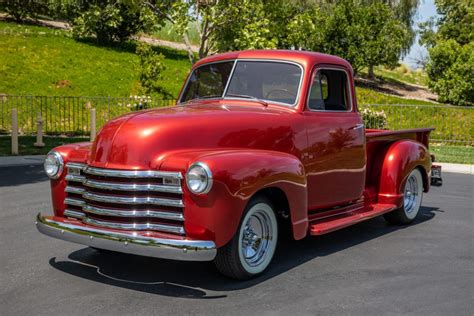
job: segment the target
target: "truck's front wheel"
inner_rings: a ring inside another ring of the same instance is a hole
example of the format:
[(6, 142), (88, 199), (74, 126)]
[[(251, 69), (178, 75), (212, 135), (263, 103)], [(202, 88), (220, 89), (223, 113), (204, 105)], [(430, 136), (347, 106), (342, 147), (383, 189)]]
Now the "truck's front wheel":
[(275, 252), (278, 238), (278, 225), (274, 210), (269, 201), (261, 197), (256, 197), (248, 204), (237, 232), (229, 243), (223, 247), (218, 249), (217, 255), (215, 259), (215, 263), (218, 270), (225, 275), (237, 279), (249, 279), (261, 273), (267, 268), (271, 261)]

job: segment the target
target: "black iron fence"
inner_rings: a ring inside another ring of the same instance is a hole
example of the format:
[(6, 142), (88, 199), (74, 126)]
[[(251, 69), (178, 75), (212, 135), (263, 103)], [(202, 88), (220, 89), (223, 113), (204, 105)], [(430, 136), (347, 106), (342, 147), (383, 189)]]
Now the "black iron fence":
[[(96, 109), (96, 123), (97, 129), (110, 119), (127, 112), (173, 105), (177, 101), (157, 99), (146, 97), (128, 97), (124, 98), (110, 97), (21, 96), (3, 95), (0, 99), (0, 134), (9, 134), (11, 130), (11, 109), (17, 109), (19, 130), (20, 135), (36, 134), (37, 130), (37, 119), (40, 112), (43, 122), (43, 130), (46, 135), (88, 135), (90, 131), (90, 109)], [(376, 104), (361, 104), (359, 106), (367, 127), (386, 129), (402, 129), (422, 127), (434, 127), (435, 131), (431, 135), (431, 142), (457, 146), (474, 146), (474, 108), (442, 105), (420, 105), (400, 104), (396, 105)]]
[(36, 134), (37, 130), (37, 123), (39, 112), (43, 121), (43, 132), (47, 135), (88, 135), (90, 132), (90, 125), (91, 109), (95, 109), (96, 113), (96, 125), (99, 129), (104, 123), (113, 118), (128, 112), (146, 109), (174, 105), (176, 100), (168, 100), (154, 99), (144, 96), (138, 96), (121, 98), (113, 97), (79, 97), (59, 96), (55, 97), (47, 96), (25, 96), (3, 95), (0, 99), (0, 134), (9, 134), (11, 131), (11, 109), (17, 109), (18, 113), (18, 123), (20, 135)]

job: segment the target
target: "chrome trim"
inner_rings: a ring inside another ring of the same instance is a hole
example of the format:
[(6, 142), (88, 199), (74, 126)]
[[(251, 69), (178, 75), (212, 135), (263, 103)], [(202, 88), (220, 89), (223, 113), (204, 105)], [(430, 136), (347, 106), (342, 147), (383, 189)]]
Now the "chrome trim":
[(70, 162), (69, 161), (66, 165), (67, 168), (76, 169), (84, 170), (87, 166), (86, 164)]
[(37, 229), (42, 233), (51, 237), (89, 246), (97, 248), (126, 253), (159, 258), (179, 260), (200, 261), (210, 261), (214, 259), (216, 255), (216, 244), (212, 241), (208, 241), (181, 239), (172, 239), (138, 236), (134, 236), (132, 232), (114, 232), (96, 228), (83, 226), (78, 222), (58, 220), (38, 214), (36, 220)]
[(83, 184), (88, 187), (110, 190), (129, 191), (151, 191), (155, 192), (176, 193), (182, 193), (182, 188), (179, 186), (148, 184), (125, 183), (109, 182), (88, 179), (83, 182)]
[(181, 226), (175, 226), (162, 224), (146, 223), (124, 223), (105, 221), (97, 220), (86, 217), (83, 218), (83, 222), (90, 225), (100, 227), (104, 227), (114, 229), (118, 229), (138, 231), (150, 230), (154, 230), (171, 233), (184, 235), (184, 228)]
[(223, 90), (222, 97), (223, 98), (224, 98), (227, 92), (231, 79), (234, 74), (235, 69), (237, 64), (237, 59), (235, 59), (233, 64), (232, 66), (231, 73), (230, 71), (229, 76), (225, 86)]
[(65, 179), (68, 181), (72, 181), (79, 182), (83, 183), (84, 182), (86, 178), (83, 176), (73, 175), (69, 174), (67, 175), (66, 175)]
[[(188, 187), (189, 191), (193, 193), (194, 194), (201, 195), (199, 194), (204, 194), (208, 193), (211, 189), (213, 184), (213, 176), (211, 171), (207, 164), (206, 164), (202, 162), (195, 162), (197, 163), (193, 163), (189, 168), (187, 173), (186, 174), (186, 184)], [(195, 192), (189, 187), (187, 179), (187, 175), (192, 168), (196, 166), (199, 166), (203, 168), (204, 169), (208, 176), (208, 183), (204, 191), (200, 192)]]
[(76, 218), (81, 219), (85, 217), (85, 215), (84, 213), (73, 210), (66, 209), (64, 212), (64, 216)]
[(115, 177), (130, 178), (175, 178), (182, 179), (182, 176), (180, 172), (171, 172), (148, 170), (124, 170), (110, 169), (106, 169), (91, 167), (86, 167), (84, 170), (85, 173), (88, 174), (100, 176)]
[(66, 185), (65, 192), (69, 193), (78, 194), (83, 194), (85, 191), (85, 189), (71, 186), (67, 186)]
[(107, 216), (124, 217), (139, 217), (156, 218), (172, 220), (181, 221), (185, 221), (182, 213), (167, 212), (163, 211), (145, 210), (125, 210), (109, 209), (88, 205), (87, 204), (83, 206), (83, 211), (94, 214)]
[(64, 204), (75, 206), (77, 206), (81, 207), (85, 205), (85, 202), (82, 200), (67, 197), (64, 201)]
[[(60, 153), (59, 153), (55, 151), (51, 151), (47, 154), (46, 159), (49, 155), (53, 155), (59, 162), (59, 167), (57, 172), (54, 176), (50, 176), (45, 172), (50, 179), (58, 179), (61, 175), (64, 170), (64, 161)], [(45, 169), (44, 165), (45, 167), (46, 158), (43, 164), (43, 168)]]
[(82, 195), (86, 199), (95, 201), (108, 203), (139, 204), (149, 204), (165, 206), (178, 207), (183, 207), (184, 205), (181, 199), (170, 199), (150, 197), (125, 197), (113, 195), (106, 195), (98, 194), (87, 192)]

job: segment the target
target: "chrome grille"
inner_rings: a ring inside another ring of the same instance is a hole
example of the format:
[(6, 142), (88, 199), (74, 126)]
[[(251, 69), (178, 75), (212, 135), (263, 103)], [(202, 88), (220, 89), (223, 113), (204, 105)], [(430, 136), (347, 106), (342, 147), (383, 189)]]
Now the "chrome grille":
[(65, 189), (67, 196), (65, 200), (66, 209), (63, 215), (78, 219), (89, 225), (115, 229), (141, 231), (157, 231), (185, 235), (183, 224), (184, 220), (183, 211), (182, 189), (181, 185), (182, 175), (178, 172), (166, 172), (150, 170), (143, 171), (106, 169), (91, 167), (84, 164), (74, 163), (68, 163), (66, 177), (67, 185)]

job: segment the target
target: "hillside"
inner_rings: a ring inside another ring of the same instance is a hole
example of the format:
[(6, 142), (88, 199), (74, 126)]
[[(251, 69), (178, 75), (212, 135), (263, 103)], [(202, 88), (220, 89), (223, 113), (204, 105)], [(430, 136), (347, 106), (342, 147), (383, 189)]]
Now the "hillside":
[[(103, 47), (91, 42), (73, 40), (68, 31), (64, 30), (32, 25), (21, 25), (0, 20), (0, 75), (3, 79), (0, 83), (0, 94), (63, 96), (114, 96), (121, 97), (136, 94), (138, 78), (137, 65), (138, 60), (135, 54), (135, 42), (130, 42), (126, 45)], [(413, 88), (408, 84), (413, 80), (413, 76), (406, 76), (407, 84), (400, 85), (400, 78), (391, 77), (389, 81), (384, 81), (385, 88), (381, 89), (382, 84), (358, 80), (357, 92), (359, 103), (378, 103), (391, 104), (408, 103), (421, 104), (430, 103), (428, 99), (414, 100), (407, 100), (404, 91), (408, 91)], [(191, 66), (188, 60), (186, 52), (163, 46), (155, 46), (155, 50), (165, 56), (165, 62), (166, 69), (163, 74), (162, 85), (167, 92), (174, 97), (178, 94), (183, 81)], [(377, 69), (376, 75), (384, 75), (381, 69)], [(392, 85), (397, 89), (391, 89)]]

